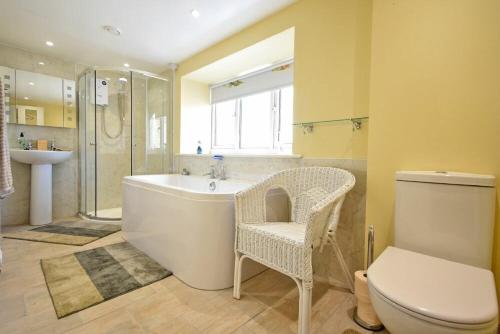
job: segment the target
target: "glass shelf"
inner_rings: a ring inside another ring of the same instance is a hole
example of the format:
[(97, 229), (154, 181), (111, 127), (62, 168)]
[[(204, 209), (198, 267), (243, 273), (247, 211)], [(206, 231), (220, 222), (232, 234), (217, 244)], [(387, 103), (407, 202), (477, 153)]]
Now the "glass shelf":
[(351, 122), (353, 129), (353, 131), (361, 129), (362, 123), (362, 121), (366, 120), (370, 117), (366, 116), (364, 117), (356, 117), (350, 118), (336, 119), (319, 121), (301, 122), (297, 123), (293, 123), (294, 126), (302, 126), (304, 133), (309, 133), (313, 131), (315, 123), (316, 124), (325, 124), (343, 122)]

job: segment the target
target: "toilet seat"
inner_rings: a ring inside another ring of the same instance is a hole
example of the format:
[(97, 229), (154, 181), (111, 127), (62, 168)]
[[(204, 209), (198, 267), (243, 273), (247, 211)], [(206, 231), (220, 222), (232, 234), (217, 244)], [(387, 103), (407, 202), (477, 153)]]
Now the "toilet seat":
[(495, 287), (493, 275), (490, 271), (389, 246), (370, 267), (368, 271), (368, 282), (371, 290), (400, 311), (419, 319), (442, 326), (465, 329), (476, 329), (490, 326), (496, 322), (498, 311)]

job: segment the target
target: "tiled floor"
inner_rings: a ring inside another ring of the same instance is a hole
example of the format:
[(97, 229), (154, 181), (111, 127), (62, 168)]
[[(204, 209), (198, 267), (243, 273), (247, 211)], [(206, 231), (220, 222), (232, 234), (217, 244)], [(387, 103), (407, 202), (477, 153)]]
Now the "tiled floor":
[[(0, 333), (92, 333), (237, 333), (241, 334), (262, 333), (296, 333), (298, 306), (298, 295), (296, 287), (292, 280), (275, 271), (268, 270), (244, 283), (242, 287), (242, 300), (232, 299), (232, 289), (217, 291), (202, 291), (188, 287), (173, 276), (59, 320), (56, 317), (38, 260), (123, 241), (119, 232), (84, 246), (80, 247), (7, 239), (1, 240), (4, 257), (4, 269), (0, 276)], [(313, 333), (354, 333), (347, 329), (354, 329), (361, 333), (366, 333), (351, 320), (354, 297), (344, 289), (338, 289), (316, 283), (313, 295)], [(4, 232), (31, 228), (28, 226), (4, 228)]]
[[(116, 208), (102, 209), (97, 211), (97, 217), (101, 218), (116, 219), (121, 219), (122, 214), (122, 210), (121, 206)], [(94, 216), (95, 215), (95, 211), (88, 212), (89, 217), (90, 216)]]

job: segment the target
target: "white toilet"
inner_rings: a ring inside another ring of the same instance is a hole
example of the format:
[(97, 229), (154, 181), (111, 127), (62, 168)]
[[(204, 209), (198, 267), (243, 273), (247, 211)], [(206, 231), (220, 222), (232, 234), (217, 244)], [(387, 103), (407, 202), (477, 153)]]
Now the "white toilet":
[(494, 176), (441, 172), (396, 172), (395, 247), (388, 247), (368, 269), (368, 283), (371, 299), (376, 312), (383, 323), (392, 334), (422, 334), (497, 333), (498, 319), (498, 308), (494, 278), (490, 268), (491, 264), (495, 205), (495, 180)]

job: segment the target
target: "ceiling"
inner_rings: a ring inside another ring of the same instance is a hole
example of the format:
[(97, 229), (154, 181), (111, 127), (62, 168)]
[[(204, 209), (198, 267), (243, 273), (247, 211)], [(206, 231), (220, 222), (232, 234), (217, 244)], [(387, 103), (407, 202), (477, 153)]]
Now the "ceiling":
[[(0, 43), (22, 48), (29, 51), (87, 65), (104, 66), (121, 66), (126, 62), (133, 68), (159, 73), (166, 69), (169, 63), (177, 63), (296, 1), (294, 0), (118, 0), (0, 0)], [(119, 28), (122, 32), (119, 37), (109, 33), (102, 28), (105, 24)], [(196, 19), (190, 14), (193, 9), (199, 10), (200, 16)], [(45, 45), (46, 40), (52, 41), (55, 45), (51, 47)]]
[(183, 77), (191, 80), (208, 84), (218, 83), (248, 74), (281, 62), (294, 58), (294, 42), (295, 28), (290, 28), (286, 30), (221, 59), (215, 62), (197, 70)]

